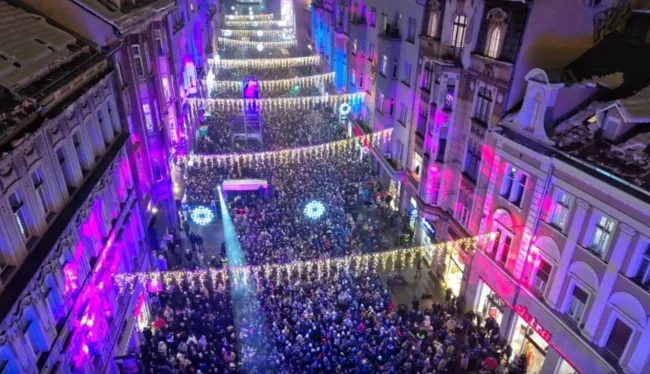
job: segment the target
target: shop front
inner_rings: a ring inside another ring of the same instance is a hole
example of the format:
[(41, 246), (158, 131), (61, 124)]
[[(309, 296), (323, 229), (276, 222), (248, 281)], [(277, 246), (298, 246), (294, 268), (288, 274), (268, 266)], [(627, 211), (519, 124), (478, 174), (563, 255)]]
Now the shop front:
[(483, 281), (479, 281), (478, 296), (476, 312), (484, 319), (493, 318), (501, 325), (505, 306), (505, 302)]
[(515, 322), (510, 340), (510, 345), (513, 350), (513, 354), (521, 358), (521, 362), (527, 374), (538, 374), (542, 372), (542, 368), (549, 348), (548, 340), (550, 339), (550, 334), (530, 315), (525, 307), (517, 306), (515, 309), (516, 315)]
[(464, 254), (460, 252), (458, 248), (454, 246), (450, 246), (445, 258), (445, 266), (443, 276), (447, 288), (451, 289), (453, 296), (459, 296), (463, 280), (463, 276), (465, 268), (465, 258)]

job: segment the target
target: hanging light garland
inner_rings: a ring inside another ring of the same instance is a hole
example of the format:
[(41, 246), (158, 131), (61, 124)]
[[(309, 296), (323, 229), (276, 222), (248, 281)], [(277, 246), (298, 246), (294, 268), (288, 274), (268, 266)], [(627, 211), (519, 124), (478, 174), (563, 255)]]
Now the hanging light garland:
[[(289, 90), (297, 85), (303, 87), (316, 87), (320, 85), (333, 82), (334, 76), (334, 72), (310, 76), (298, 77), (287, 79), (258, 81), (259, 85), (262, 90)], [(242, 88), (242, 81), (221, 81), (214, 79), (212, 87), (223, 89), (238, 90)]]
[(251, 27), (255, 28), (260, 27), (271, 27), (275, 26), (280, 27), (288, 27), (286, 21), (280, 20), (247, 20), (225, 20), (225, 27)]
[(227, 18), (229, 20), (235, 20), (233, 21), (242, 20), (272, 20), (273, 18), (273, 14), (258, 14), (254, 15), (228, 15)]
[(212, 111), (221, 110), (237, 110), (241, 111), (245, 108), (258, 108), (264, 110), (268, 110), (292, 108), (298, 108), (307, 109), (319, 104), (337, 105), (345, 103), (358, 104), (362, 102), (365, 96), (365, 92), (358, 92), (358, 93), (335, 95), (273, 98), (253, 99), (228, 99), (222, 98), (212, 99), (190, 98), (189, 101), (192, 106), (193, 114), (198, 115), (199, 105)]
[(220, 37), (218, 40), (219, 43), (226, 46), (233, 46), (251, 48), (258, 48), (261, 44), (262, 49), (269, 48), (287, 48), (291, 47), (296, 46), (296, 40), (280, 41), (261, 42), (252, 41), (248, 41), (225, 38)]
[(230, 282), (234, 284), (244, 284), (248, 282), (255, 282), (255, 276), (261, 272), (277, 284), (290, 281), (292, 274), (306, 275), (310, 280), (328, 278), (338, 273), (351, 271), (358, 275), (363, 274), (366, 270), (371, 269), (382, 271), (393, 269), (398, 265), (402, 268), (413, 267), (415, 258), (424, 256), (425, 252), (433, 253), (434, 257), (443, 257), (446, 251), (461, 248), (468, 253), (472, 253), (484, 242), (494, 239), (496, 232), (480, 235), (447, 242), (407, 248), (402, 248), (381, 252), (334, 258), (327, 258), (281, 264), (270, 264), (258, 266), (235, 266), (219, 269), (208, 269), (156, 272), (125, 273), (114, 275), (114, 279), (122, 293), (132, 291), (137, 283), (146, 284), (150, 282), (156, 284), (162, 283), (166, 286), (180, 283), (186, 280), (193, 286), (198, 286), (197, 281), (202, 285), (206, 280), (211, 279), (213, 284)]
[(282, 150), (274, 151), (251, 153), (205, 155), (192, 154), (192, 155), (179, 156), (179, 160), (186, 165), (191, 165), (197, 162), (213, 161), (220, 165), (224, 165), (245, 166), (253, 168), (258, 167), (264, 167), (259, 161), (286, 162), (290, 162), (297, 161), (308, 155), (312, 155), (322, 157), (329, 157), (347, 150), (361, 147), (370, 144), (376, 147), (389, 141), (393, 129), (388, 129), (365, 135), (352, 137), (337, 141), (312, 146), (292, 148)]
[(317, 65), (320, 63), (320, 56), (317, 55), (313, 56), (286, 58), (264, 59), (217, 59), (214, 64), (216, 68), (248, 68), (257, 69), (280, 68), (284, 68), (304, 66)]
[(283, 29), (264, 30), (246, 29), (222, 29), (221, 31), (223, 36), (230, 37), (228, 36), (243, 37), (247, 37), (254, 36), (261, 37), (268, 36), (277, 37), (281, 37), (291, 32), (291, 28), (285, 28)]

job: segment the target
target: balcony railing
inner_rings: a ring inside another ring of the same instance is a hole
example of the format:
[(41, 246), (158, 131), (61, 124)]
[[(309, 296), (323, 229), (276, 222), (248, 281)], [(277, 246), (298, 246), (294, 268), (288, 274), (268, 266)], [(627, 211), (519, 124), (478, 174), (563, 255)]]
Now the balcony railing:
[(401, 40), (401, 34), (399, 28), (396, 27), (391, 25), (387, 25), (386, 27), (380, 34), (383, 38), (391, 40), (395, 40), (397, 39)]

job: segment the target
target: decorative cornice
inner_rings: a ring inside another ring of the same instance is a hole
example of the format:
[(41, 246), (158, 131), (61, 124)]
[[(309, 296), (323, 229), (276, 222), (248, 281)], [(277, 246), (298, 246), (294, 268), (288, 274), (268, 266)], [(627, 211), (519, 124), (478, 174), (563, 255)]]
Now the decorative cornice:
[(622, 232), (632, 237), (637, 233), (636, 229), (624, 223), (621, 223), (620, 226)]

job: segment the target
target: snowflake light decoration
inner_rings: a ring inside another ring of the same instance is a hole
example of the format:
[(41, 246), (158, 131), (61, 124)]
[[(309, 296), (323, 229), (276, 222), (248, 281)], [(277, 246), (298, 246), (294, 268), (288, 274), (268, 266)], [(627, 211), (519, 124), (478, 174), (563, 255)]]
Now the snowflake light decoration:
[(190, 213), (190, 217), (194, 223), (201, 226), (205, 226), (211, 223), (214, 219), (214, 213), (207, 207), (203, 206), (199, 206), (192, 209)]
[(322, 217), (324, 215), (325, 211), (325, 207), (323, 203), (319, 201), (310, 201), (305, 207), (303, 212), (305, 216), (311, 219), (318, 219)]

